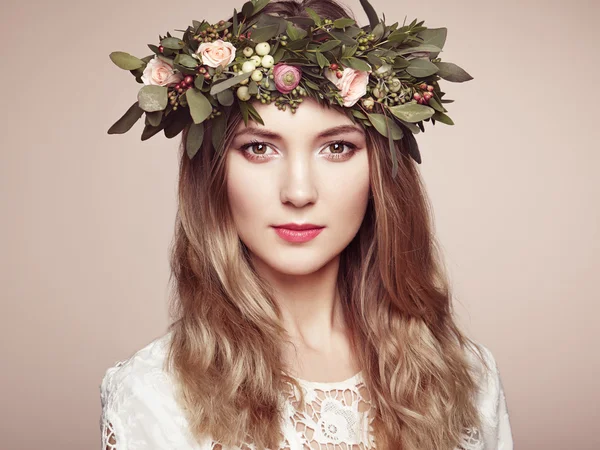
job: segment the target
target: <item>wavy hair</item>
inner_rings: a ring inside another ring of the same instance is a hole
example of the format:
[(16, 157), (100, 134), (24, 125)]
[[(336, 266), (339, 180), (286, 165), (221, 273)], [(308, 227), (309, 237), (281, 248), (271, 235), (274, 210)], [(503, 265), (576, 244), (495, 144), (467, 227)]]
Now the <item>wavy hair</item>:
[[(379, 450), (454, 449), (460, 442), (466, 427), (481, 427), (475, 403), (477, 383), (464, 350), (471, 343), (483, 365), (488, 367), (478, 345), (463, 334), (453, 319), (450, 289), (432, 229), (431, 208), (416, 164), (408, 155), (406, 139), (414, 139), (409, 131), (395, 146), (398, 162), (398, 175), (392, 179), (388, 140), (368, 126), (366, 131), (372, 193), (360, 231), (341, 254), (337, 285), (352, 343), (370, 395), (376, 445)], [(280, 394), (292, 385), (302, 390), (283, 365), (281, 342), (286, 339), (282, 316), (269, 285), (258, 276), (251, 263), (248, 250), (237, 234), (227, 202), (225, 151), (219, 151), (212, 143), (212, 121), (207, 122), (203, 144), (193, 160), (188, 159), (184, 142), (189, 128), (184, 129), (181, 142), (176, 227), (171, 252), (171, 339), (165, 367), (175, 376), (177, 399), (186, 414), (192, 435), (200, 441), (208, 436), (225, 446), (251, 442), (259, 449), (276, 448), (283, 438)], [(355, 17), (335, 0), (273, 1), (263, 11), (285, 17), (305, 15), (303, 7), (308, 6), (325, 18)], [(238, 108), (229, 108), (222, 148), (227, 149), (242, 115)]]

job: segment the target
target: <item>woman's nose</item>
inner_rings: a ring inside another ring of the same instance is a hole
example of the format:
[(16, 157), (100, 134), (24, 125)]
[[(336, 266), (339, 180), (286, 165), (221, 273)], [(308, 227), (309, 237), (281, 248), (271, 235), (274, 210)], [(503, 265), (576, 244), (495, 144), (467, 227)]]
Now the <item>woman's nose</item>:
[(299, 152), (295, 154), (291, 153), (285, 164), (285, 168), (282, 174), (281, 183), (280, 195), (282, 203), (291, 203), (297, 207), (301, 207), (309, 203), (314, 203), (318, 195), (313, 165), (307, 152)]

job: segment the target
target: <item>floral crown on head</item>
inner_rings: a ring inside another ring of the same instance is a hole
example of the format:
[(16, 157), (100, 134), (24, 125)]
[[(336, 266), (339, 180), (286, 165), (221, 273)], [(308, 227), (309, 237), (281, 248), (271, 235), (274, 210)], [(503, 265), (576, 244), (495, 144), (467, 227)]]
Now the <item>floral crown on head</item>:
[(212, 143), (218, 150), (222, 144), (227, 118), (233, 104), (239, 107), (245, 124), (252, 120), (265, 125), (250, 100), (275, 104), (281, 111), (289, 107), (293, 113), (307, 95), (319, 102), (341, 107), (355, 123), (374, 128), (389, 140), (394, 176), (398, 173), (394, 142), (406, 136), (407, 152), (418, 164), (422, 161), (413, 135), (424, 130), (424, 120), (454, 125), (443, 105), (454, 100), (444, 99), (438, 83), (440, 78), (453, 82), (464, 82), (473, 78), (456, 64), (441, 61), (439, 57), (446, 39), (447, 28), (429, 29), (415, 19), (408, 25), (385, 25), (385, 15), (380, 19), (368, 0), (360, 0), (370, 23), (360, 28), (351, 18), (325, 19), (306, 6), (306, 16), (281, 17), (261, 12), (271, 0), (250, 0), (245, 3), (239, 13), (234, 9), (231, 19), (214, 24), (196, 21), (184, 31), (181, 39), (167, 34), (159, 39), (160, 45), (148, 45), (154, 54), (140, 59), (122, 51), (111, 52), (110, 58), (118, 67), (130, 71), (143, 86), (138, 92), (137, 100), (109, 130), (109, 134), (125, 134), (145, 112), (145, 126), (140, 139), (145, 140), (163, 130), (166, 138), (174, 138), (189, 124), (185, 145), (189, 159), (193, 158), (202, 144), (206, 121), (212, 121)]

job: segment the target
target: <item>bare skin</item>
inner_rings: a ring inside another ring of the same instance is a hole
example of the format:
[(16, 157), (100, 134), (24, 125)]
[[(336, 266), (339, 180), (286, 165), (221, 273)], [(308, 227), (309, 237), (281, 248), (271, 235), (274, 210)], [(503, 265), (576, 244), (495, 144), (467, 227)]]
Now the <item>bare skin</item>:
[[(293, 375), (304, 380), (326, 382), (346, 380), (359, 371), (351, 351), (339, 299), (335, 289), (341, 251), (347, 246), (356, 234), (364, 218), (370, 190), (368, 159), (364, 130), (340, 112), (320, 106), (315, 100), (307, 99), (295, 112), (278, 110), (275, 106), (257, 103), (256, 108), (265, 122), (264, 126), (250, 121), (247, 128), (242, 121), (236, 132), (267, 129), (279, 136), (268, 136), (246, 133), (235, 137), (228, 149), (227, 160), (227, 189), (230, 206), (240, 238), (250, 250), (252, 260), (259, 274), (270, 282), (276, 292), (276, 300), (283, 311), (283, 323), (293, 345), (284, 349), (285, 361)], [(291, 243), (279, 237), (272, 227), (290, 222), (317, 224), (325, 227), (319, 235), (308, 242)], [(324, 136), (319, 134), (340, 126), (354, 127), (354, 129), (338, 129), (335, 134)]]

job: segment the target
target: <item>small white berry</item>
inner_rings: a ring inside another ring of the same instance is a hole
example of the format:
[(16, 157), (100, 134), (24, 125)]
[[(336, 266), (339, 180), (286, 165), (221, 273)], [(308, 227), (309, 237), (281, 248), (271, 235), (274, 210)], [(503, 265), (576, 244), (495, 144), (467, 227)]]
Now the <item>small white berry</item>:
[(256, 45), (255, 50), (258, 55), (262, 56), (267, 55), (270, 51), (270, 47), (269, 43), (265, 42), (261, 42)]

